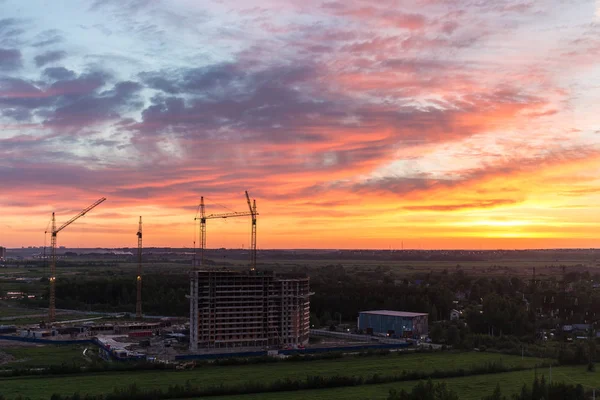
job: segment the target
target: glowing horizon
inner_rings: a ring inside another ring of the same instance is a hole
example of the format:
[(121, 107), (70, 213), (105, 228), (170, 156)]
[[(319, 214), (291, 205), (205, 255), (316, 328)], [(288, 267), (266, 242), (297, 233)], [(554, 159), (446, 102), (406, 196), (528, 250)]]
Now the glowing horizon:
[[(0, 0), (0, 246), (14, 248), (43, 245), (45, 228), (54, 210), (60, 225), (102, 196), (108, 200), (58, 235), (59, 247), (134, 247), (138, 216), (144, 216), (144, 244), (149, 247), (193, 247), (196, 209), (201, 195), (207, 200), (207, 213), (247, 210), (244, 189), (258, 202), (258, 248), (401, 249), (474, 249), (583, 248), (600, 247), (600, 120), (595, 104), (600, 95), (600, 29), (598, 0), (583, 1), (578, 7), (558, 1), (543, 4), (522, 0), (502, 0), (489, 3), (438, 0), (328, 1), (315, 0), (276, 2), (271, 0), (231, 1), (94, 0), (77, 7), (34, 0), (26, 9), (17, 0)], [(207, 246), (212, 248), (249, 246), (250, 218), (208, 221)]]

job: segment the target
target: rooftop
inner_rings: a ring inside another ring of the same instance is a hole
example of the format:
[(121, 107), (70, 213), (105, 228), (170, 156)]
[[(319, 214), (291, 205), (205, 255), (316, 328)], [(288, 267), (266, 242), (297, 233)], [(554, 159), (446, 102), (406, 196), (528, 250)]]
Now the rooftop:
[(418, 313), (401, 311), (381, 310), (374, 310), (372, 311), (361, 311), (360, 314), (368, 314), (385, 315), (387, 316), (406, 317), (427, 316), (429, 314), (425, 313)]

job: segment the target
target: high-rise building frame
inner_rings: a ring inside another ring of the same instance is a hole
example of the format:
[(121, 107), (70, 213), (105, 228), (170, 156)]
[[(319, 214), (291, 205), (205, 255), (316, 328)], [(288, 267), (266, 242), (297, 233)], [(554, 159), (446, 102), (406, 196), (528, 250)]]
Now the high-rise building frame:
[[(294, 275), (276, 276), (272, 272), (215, 270), (206, 269), (197, 271), (198, 311), (198, 323), (197, 344), (199, 348), (225, 348), (248, 347), (275, 348), (307, 345), (309, 336), (310, 296), (308, 277)], [(190, 340), (195, 340), (194, 335), (190, 335)]]

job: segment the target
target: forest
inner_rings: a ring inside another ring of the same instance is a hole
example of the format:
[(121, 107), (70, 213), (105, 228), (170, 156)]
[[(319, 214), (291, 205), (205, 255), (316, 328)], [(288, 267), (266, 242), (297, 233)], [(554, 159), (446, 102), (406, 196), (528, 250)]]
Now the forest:
[[(293, 272), (307, 273), (310, 277), (311, 293), (311, 324), (315, 327), (329, 327), (337, 322), (354, 323), (360, 311), (382, 309), (398, 310), (429, 313), (431, 336), (439, 336), (442, 328), (448, 344), (457, 344), (470, 334), (482, 334), (492, 336), (514, 336), (525, 342), (535, 342), (537, 332), (556, 328), (566, 324), (585, 324), (596, 321), (600, 315), (600, 274), (592, 275), (588, 272), (570, 272), (561, 276), (535, 280), (516, 277), (469, 275), (458, 266), (452, 271), (432, 272), (411, 277), (397, 278), (390, 267), (363, 268), (329, 265), (321, 267), (298, 267)], [(65, 276), (58, 280), (56, 290), (58, 308), (98, 311), (131, 312), (135, 311), (136, 289), (134, 280), (121, 273)], [(143, 278), (143, 313), (165, 316), (188, 316), (189, 304), (185, 296), (189, 291), (189, 281), (186, 273), (148, 273)], [(463, 312), (460, 324), (434, 323), (450, 320), (450, 310), (460, 308)], [(45, 306), (45, 300), (22, 300), (29, 305)]]

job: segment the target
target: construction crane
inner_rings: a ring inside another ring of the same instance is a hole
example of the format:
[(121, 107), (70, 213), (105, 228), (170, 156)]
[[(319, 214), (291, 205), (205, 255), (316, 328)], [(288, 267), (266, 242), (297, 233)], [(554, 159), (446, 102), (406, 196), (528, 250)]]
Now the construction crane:
[(51, 255), (52, 259), (51, 264), (50, 279), (49, 277), (50, 285), (50, 294), (49, 317), (49, 322), (51, 323), (55, 321), (56, 314), (55, 303), (55, 292), (56, 270), (56, 254), (57, 234), (71, 224), (107, 199), (103, 197), (85, 209), (58, 228), (56, 228), (55, 213), (52, 213), (51, 243)]
[[(200, 217), (195, 218), (195, 220), (200, 220), (200, 238), (199, 242), (200, 256), (200, 266), (202, 267), (204, 264), (204, 251), (206, 247), (206, 220), (211, 219), (238, 217), (248, 216), (253, 214), (246, 212), (232, 212), (226, 213), (205, 215), (205, 208), (204, 199), (202, 195), (201, 200), (200, 205), (199, 205)], [(196, 269), (196, 265), (194, 265), (194, 269)]]
[(139, 220), (139, 226), (137, 234), (138, 242), (138, 250), (137, 257), (138, 261), (137, 276), (136, 280), (137, 282), (137, 288), (136, 311), (136, 317), (141, 320), (142, 316), (142, 297), (141, 293), (142, 287), (142, 218), (140, 215)]
[(251, 245), (251, 269), (253, 272), (256, 268), (256, 249), (257, 223), (256, 225), (257, 219), (257, 215), (258, 215), (256, 207), (256, 200), (254, 199), (252, 203), (251, 203), (248, 191), (245, 191), (247, 202), (249, 208), (249, 212), (252, 218)]

